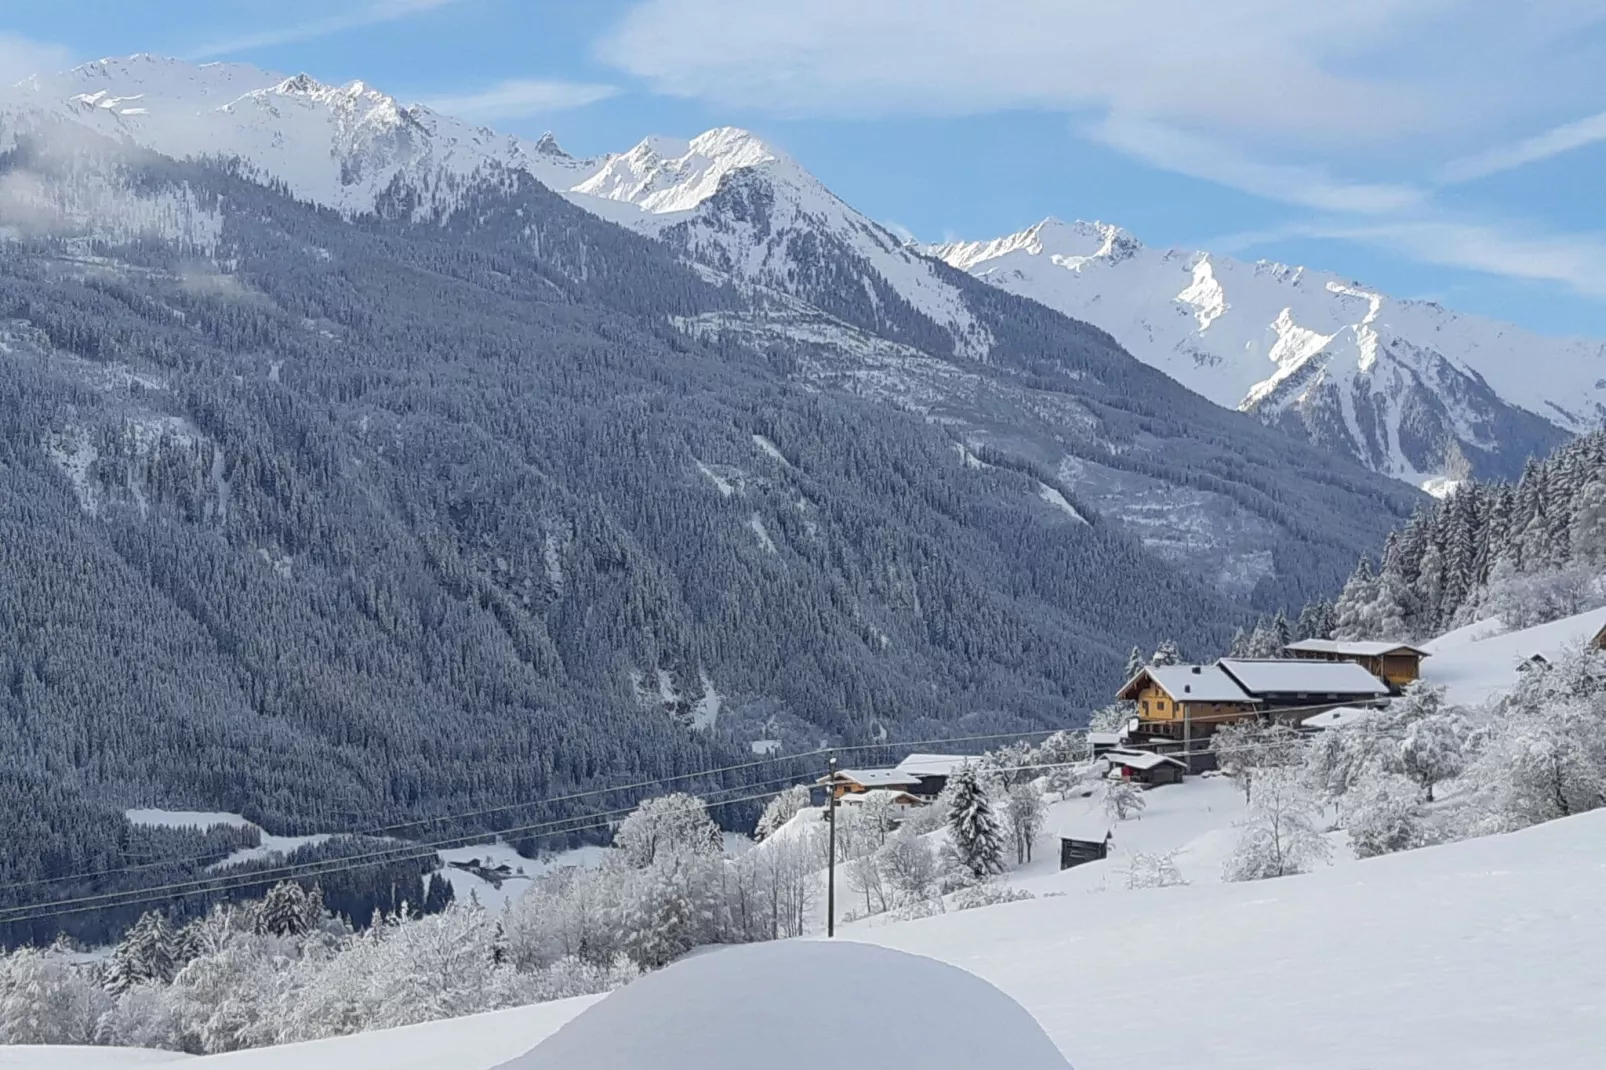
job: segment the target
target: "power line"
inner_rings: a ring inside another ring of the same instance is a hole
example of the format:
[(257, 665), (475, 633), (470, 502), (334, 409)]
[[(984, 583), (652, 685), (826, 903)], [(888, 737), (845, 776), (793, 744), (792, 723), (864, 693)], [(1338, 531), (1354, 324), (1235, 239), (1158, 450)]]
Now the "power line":
[[(502, 834), (484, 833), (426, 844), (407, 844), (386, 852), (286, 866), (273, 870), (176, 883), (169, 885), (31, 904), (0, 910), (0, 924), (37, 920), (45, 918), (233, 890), (282, 880), (297, 879), (431, 857), (439, 850), (474, 844), (458, 842)], [(607, 827), (613, 817), (632, 812), (633, 808), (603, 814), (579, 816), (505, 830), (504, 833), (530, 832), (576, 821), (581, 823), (553, 831), (570, 832)], [(794, 785), (740, 797), (716, 801), (709, 805), (725, 805), (773, 797)], [(695, 806), (664, 811), (669, 813), (694, 812)]]
[[(945, 744), (967, 743), (998, 739), (1025, 739), (1064, 731), (1084, 733), (1087, 729), (1049, 729), (1018, 733), (1001, 733), (909, 741), (881, 742), (833, 748), (825, 747), (789, 755), (772, 756), (752, 761), (557, 796), (512, 803), (475, 811), (424, 818), (337, 835), (355, 838), (383, 838), (399, 830), (422, 826), (457, 822), (508, 812), (676, 783), (764, 766), (822, 756), (833, 752), (907, 748)], [(171, 865), (178, 866), (219, 861), (214, 853), (154, 860), (139, 864), (15, 882), (5, 887), (12, 889), (30, 887), (132, 873)], [(479, 835), (494, 835), (498, 832), (490, 831)], [(740, 790), (736, 787), (712, 790)]]

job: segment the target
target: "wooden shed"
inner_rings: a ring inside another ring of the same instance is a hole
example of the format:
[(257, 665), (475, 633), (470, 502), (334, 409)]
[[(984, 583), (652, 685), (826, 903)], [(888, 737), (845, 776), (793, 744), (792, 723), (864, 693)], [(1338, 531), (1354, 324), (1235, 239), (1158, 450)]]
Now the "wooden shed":
[(1065, 870), (1076, 866), (1106, 858), (1113, 844), (1113, 832), (1107, 820), (1090, 815), (1073, 822), (1060, 830), (1060, 869)]
[(1112, 750), (1102, 757), (1112, 765), (1112, 773), (1118, 770), (1123, 779), (1149, 786), (1181, 783), (1187, 768), (1181, 759), (1149, 751)]

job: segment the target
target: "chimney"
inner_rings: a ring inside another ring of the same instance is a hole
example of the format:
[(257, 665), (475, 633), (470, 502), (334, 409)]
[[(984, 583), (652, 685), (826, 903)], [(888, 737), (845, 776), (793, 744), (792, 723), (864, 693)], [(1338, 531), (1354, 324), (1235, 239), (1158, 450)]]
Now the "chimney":
[(1202, 671), (1202, 667), (1198, 665), (1194, 665), (1192, 668), (1192, 673), (1195, 675), (1201, 675)]

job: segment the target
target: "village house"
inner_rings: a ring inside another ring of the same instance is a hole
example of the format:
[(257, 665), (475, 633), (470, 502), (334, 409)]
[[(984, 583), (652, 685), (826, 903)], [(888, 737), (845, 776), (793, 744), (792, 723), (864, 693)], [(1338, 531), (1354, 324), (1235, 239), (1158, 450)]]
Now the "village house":
[(875, 788), (863, 792), (849, 793), (840, 796), (839, 805), (843, 806), (864, 805), (884, 799), (891, 807), (906, 808), (924, 806), (930, 801), (907, 790), (888, 788)]
[(1406, 644), (1377, 641), (1345, 641), (1322, 639), (1305, 639), (1286, 645), (1283, 650), (1292, 659), (1354, 663), (1384, 682), (1396, 693), (1420, 677), (1421, 660), (1430, 655), (1425, 651)]
[(1375, 705), (1390, 696), (1390, 688), (1358, 664), (1342, 661), (1226, 658), (1210, 665), (1149, 666), (1141, 670), (1116, 696), (1137, 706), (1137, 723), (1129, 741), (1161, 753), (1191, 751), (1181, 755), (1194, 773), (1214, 767), (1205, 742), (1219, 726), (1256, 718), (1300, 725), (1313, 715), (1336, 707)]
[(1234, 722), (1253, 715), (1262, 704), (1217, 665), (1146, 666), (1118, 692), (1116, 698), (1136, 704), (1139, 733), (1181, 740), (1186, 735), (1202, 737), (1209, 734), (1217, 724)]
[(923, 798), (935, 798), (945, 787), (950, 776), (962, 765), (976, 760), (974, 756), (915, 753), (908, 756), (896, 766), (896, 771), (919, 778), (919, 785), (908, 790), (913, 794)]
[(920, 787), (921, 781), (919, 777), (896, 769), (885, 768), (862, 770), (839, 770), (816, 781), (817, 786), (829, 788), (838, 800), (850, 794), (861, 794), (876, 789), (893, 789), (907, 791)]

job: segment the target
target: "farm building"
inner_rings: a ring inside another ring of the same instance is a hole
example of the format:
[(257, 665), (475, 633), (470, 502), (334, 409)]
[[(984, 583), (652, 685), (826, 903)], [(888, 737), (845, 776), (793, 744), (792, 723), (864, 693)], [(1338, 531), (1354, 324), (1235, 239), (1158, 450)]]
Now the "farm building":
[(1180, 783), (1186, 771), (1186, 764), (1180, 759), (1150, 751), (1122, 750), (1112, 750), (1102, 757), (1111, 764), (1112, 775), (1117, 773), (1124, 779), (1149, 786)]
[(1237, 721), (1253, 715), (1262, 704), (1217, 665), (1146, 666), (1118, 692), (1117, 698), (1135, 703), (1138, 709), (1139, 730), (1144, 734), (1181, 739), (1186, 733), (1196, 736), (1208, 735), (1216, 724)]
[(1109, 821), (1104, 818), (1088, 815), (1062, 827), (1059, 833), (1060, 847), (1060, 869), (1063, 870), (1107, 857), (1113, 845), (1113, 832)]
[(910, 755), (895, 767), (898, 772), (914, 776), (919, 780), (918, 786), (909, 789), (912, 794), (925, 798), (935, 798), (942, 791), (951, 775), (963, 764), (977, 760), (972, 756), (915, 753)]
[(1323, 639), (1305, 639), (1286, 645), (1283, 650), (1292, 659), (1350, 663), (1358, 665), (1397, 692), (1410, 683), (1420, 678), (1421, 662), (1428, 652), (1406, 644), (1375, 641), (1343, 641)]
[(1262, 709), (1275, 716), (1276, 711), (1374, 702), (1387, 697), (1391, 690), (1385, 683), (1356, 663), (1281, 659), (1254, 660), (1229, 658), (1218, 661), (1219, 667), (1245, 691), (1259, 701)]

